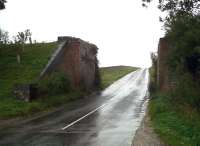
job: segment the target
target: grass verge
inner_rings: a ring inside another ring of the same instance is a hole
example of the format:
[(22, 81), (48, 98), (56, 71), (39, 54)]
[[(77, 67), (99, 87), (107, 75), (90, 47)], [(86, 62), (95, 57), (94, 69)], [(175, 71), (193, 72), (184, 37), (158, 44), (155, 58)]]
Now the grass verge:
[(32, 101), (33, 102), (26, 102), (22, 101), (12, 98), (4, 99), (0, 101), (0, 118), (3, 119), (7, 119), (15, 117), (26, 117), (31, 116), (37, 112), (42, 111), (46, 111), (52, 109), (52, 108), (66, 103), (73, 100), (77, 99), (77, 98), (82, 96), (83, 93), (79, 91), (72, 91), (68, 93), (61, 95), (44, 97), (40, 99)]
[(175, 102), (173, 98), (172, 98), (168, 95), (152, 95), (152, 99), (150, 100), (149, 107), (149, 112), (152, 122), (155, 131), (166, 144), (170, 146), (200, 146), (200, 116), (198, 112), (188, 105), (182, 104)]

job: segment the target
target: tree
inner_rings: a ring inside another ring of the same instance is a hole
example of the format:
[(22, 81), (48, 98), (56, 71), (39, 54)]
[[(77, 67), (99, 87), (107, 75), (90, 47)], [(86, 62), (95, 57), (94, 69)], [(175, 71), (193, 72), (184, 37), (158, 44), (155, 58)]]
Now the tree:
[(9, 41), (9, 37), (8, 32), (1, 29), (0, 30), (0, 44), (7, 44)]
[(17, 39), (16, 37), (18, 43), (19, 42), (22, 46), (22, 51), (24, 51), (24, 46), (27, 40), (29, 39), (30, 42), (31, 38), (31, 34), (32, 35), (29, 29), (28, 29), (23, 32), (18, 32)]
[[(24, 50), (25, 43), (26, 43), (28, 39), (30, 43), (32, 43), (31, 36), (32, 34), (29, 29), (27, 29), (23, 32), (18, 32), (18, 35), (13, 37), (13, 39), (17, 49), (17, 62), (20, 63), (21, 63), (21, 55)], [(20, 46), (22, 47), (19, 47)]]
[(6, 0), (0, 0), (0, 10), (5, 9), (5, 6)]
[[(200, 13), (200, 0), (158, 0), (158, 8), (163, 12), (168, 12), (168, 15), (163, 19), (161, 18), (160, 20), (165, 22), (170, 21), (175, 18), (176, 18), (177, 15), (181, 16), (183, 15), (190, 14), (195, 15), (199, 15)], [(149, 6), (148, 5), (152, 0), (142, 0), (143, 3), (141, 4), (145, 7)]]
[(199, 10), (200, 6), (199, 3), (200, 5), (200, 0), (159, 0), (159, 3), (158, 8), (162, 11), (167, 11), (171, 14), (176, 14), (177, 12), (198, 13), (200, 12)]
[(15, 48), (17, 51), (17, 61), (20, 65), (21, 61), (22, 49), (23, 48), (21, 48), (19, 43), (15, 43)]
[(20, 65), (21, 61), (21, 56), (23, 51), (22, 50), (22, 46), (21, 46), (19, 38), (17, 36), (13, 36), (13, 40), (14, 44), (13, 44), (15, 47), (17, 54), (16, 58), (17, 56), (17, 61)]
[[(200, 6), (200, 0), (158, 0), (158, 8), (162, 11), (177, 12), (177, 11), (194, 12), (200, 12), (199, 10)], [(142, 5), (146, 7), (148, 3), (152, 2), (152, 0), (142, 0)]]
[(31, 35), (33, 34), (30, 34), (29, 39), (29, 43), (32, 44), (32, 40)]
[(170, 67), (174, 70), (178, 68), (179, 67), (181, 67), (181, 71), (190, 73), (193, 77), (195, 79), (198, 77), (196, 76), (200, 77), (200, 16), (186, 15), (184, 16), (177, 16), (175, 20), (168, 22), (166, 36), (169, 40), (171, 47), (171, 52), (169, 60)]

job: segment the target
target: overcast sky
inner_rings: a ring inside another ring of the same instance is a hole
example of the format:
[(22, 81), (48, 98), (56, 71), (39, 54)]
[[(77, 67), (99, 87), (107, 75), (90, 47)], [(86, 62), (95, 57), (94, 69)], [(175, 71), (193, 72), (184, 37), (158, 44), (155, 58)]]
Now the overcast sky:
[(141, 7), (141, 0), (55, 0), (8, 0), (5, 10), (0, 11), (0, 28), (9, 31), (10, 36), (18, 34), (16, 33), (26, 29), (30, 29), (33, 35), (33, 39), (40, 41), (53, 41), (57, 40), (57, 36), (72, 36), (77, 37), (95, 44), (99, 47), (99, 52), (98, 57), (100, 61), (100, 66), (122, 65), (126, 65), (142, 67), (149, 67), (151, 63), (149, 54), (157, 49), (159, 38), (163, 36), (163, 32), (161, 29), (162, 24), (159, 21), (160, 12), (156, 7), (155, 3), (151, 4), (148, 9)]

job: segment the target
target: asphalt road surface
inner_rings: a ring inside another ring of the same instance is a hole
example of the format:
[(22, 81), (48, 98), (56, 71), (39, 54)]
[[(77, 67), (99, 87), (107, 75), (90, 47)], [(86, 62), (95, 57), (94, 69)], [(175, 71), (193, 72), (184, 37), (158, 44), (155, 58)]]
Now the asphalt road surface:
[(131, 146), (132, 140), (137, 129), (139, 127), (145, 112), (148, 101), (148, 86), (149, 74), (147, 69), (141, 69), (129, 74), (117, 81), (99, 94), (76, 101), (65, 106), (54, 112), (41, 117), (8, 129), (0, 131), (0, 146)]

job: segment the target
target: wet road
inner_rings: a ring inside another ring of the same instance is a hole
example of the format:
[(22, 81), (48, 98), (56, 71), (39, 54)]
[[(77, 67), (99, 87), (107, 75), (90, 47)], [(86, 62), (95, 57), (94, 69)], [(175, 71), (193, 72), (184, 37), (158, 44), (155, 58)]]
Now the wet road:
[(97, 95), (71, 103), (60, 109), (52, 113), (18, 126), (0, 132), (0, 146), (130, 146), (135, 133), (141, 122), (148, 102), (148, 69), (141, 69), (127, 75), (113, 84), (98, 95)]

